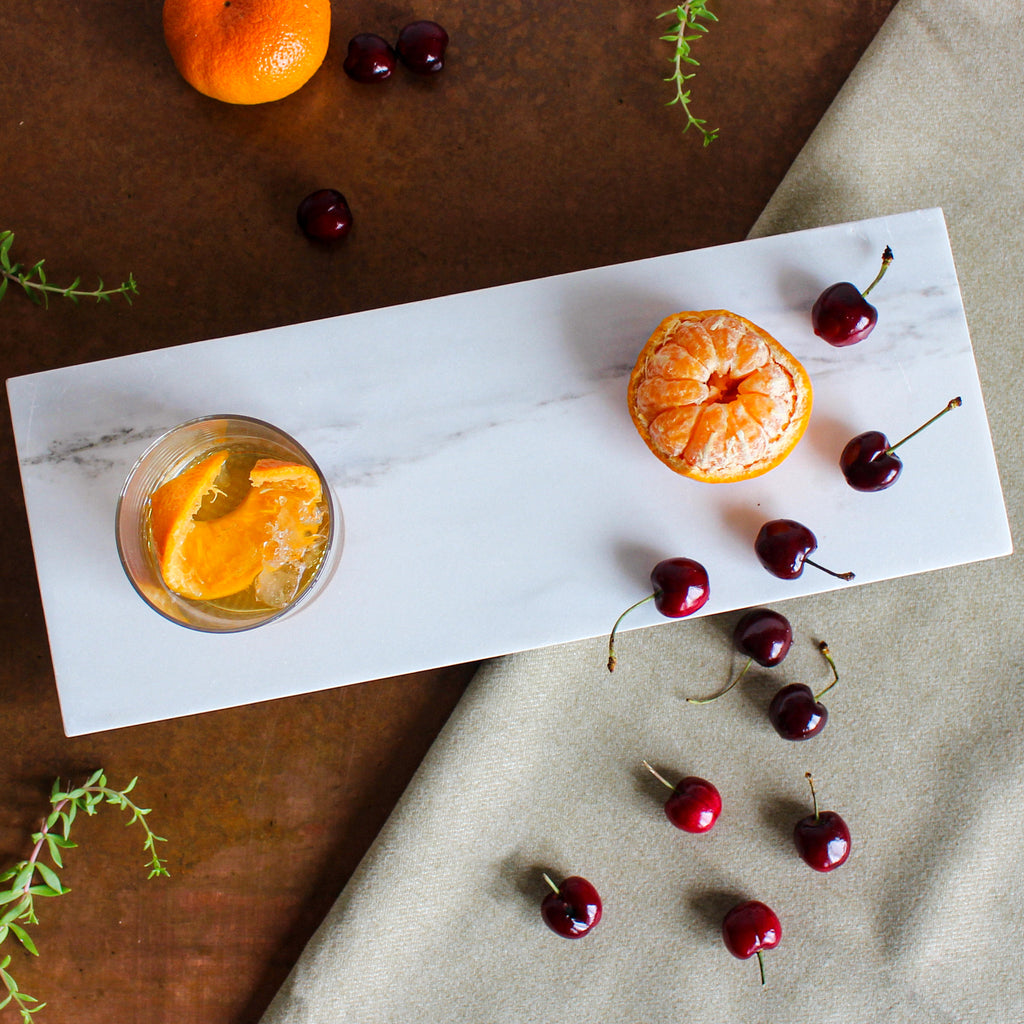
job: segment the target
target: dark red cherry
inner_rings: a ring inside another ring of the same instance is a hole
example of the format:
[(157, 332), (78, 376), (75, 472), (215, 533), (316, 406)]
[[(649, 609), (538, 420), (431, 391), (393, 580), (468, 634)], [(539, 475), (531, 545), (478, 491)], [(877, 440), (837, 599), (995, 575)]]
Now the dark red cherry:
[(796, 579), (801, 575), (805, 564), (810, 565), (834, 577), (847, 581), (854, 579), (853, 572), (834, 572), (807, 557), (817, 549), (816, 537), (809, 528), (793, 520), (780, 519), (767, 522), (760, 529), (754, 543), (755, 552), (764, 567), (772, 574), (783, 579)]
[(723, 940), (728, 952), (741, 960), (757, 955), (762, 986), (765, 982), (763, 951), (777, 947), (782, 935), (781, 924), (775, 912), (761, 901), (749, 900), (736, 905), (724, 917), (722, 927)]
[(894, 484), (902, 470), (902, 461), (895, 451), (901, 446), (948, 412), (962, 404), (962, 398), (956, 397), (949, 402), (945, 408), (896, 444), (890, 445), (885, 434), (874, 430), (861, 433), (849, 441), (844, 448), (840, 458), (840, 468), (851, 487), (860, 491), (871, 492), (883, 490)]
[(693, 614), (706, 604), (710, 595), (709, 576), (703, 565), (689, 558), (676, 557), (660, 561), (649, 574), (654, 592), (636, 602), (624, 611), (615, 622), (609, 640), (608, 670), (614, 671), (617, 661), (614, 650), (615, 635), (620, 623), (629, 612), (652, 599), (660, 613), (666, 617), (679, 618)]
[(860, 342), (870, 334), (876, 325), (878, 316), (876, 307), (868, 303), (856, 286), (848, 282), (840, 282), (830, 286), (823, 291), (812, 308), (812, 321), (814, 333), (836, 347), (844, 347)]
[(788, 740), (806, 740), (820, 733), (827, 723), (828, 715), (826, 707), (815, 699), (813, 691), (805, 684), (793, 683), (782, 687), (775, 695), (769, 706), (768, 715), (773, 726), (781, 737)]
[(708, 574), (704, 566), (692, 559), (678, 557), (661, 561), (652, 570), (650, 578), (654, 588), (653, 599), (656, 607), (663, 616), (676, 618), (691, 615), (705, 605), (710, 595)]
[(575, 939), (588, 934), (600, 921), (602, 914), (602, 901), (596, 889), (588, 880), (578, 876), (572, 876), (565, 879), (557, 886), (545, 872), (543, 877), (552, 891), (545, 896), (541, 905), (541, 915), (546, 924), (557, 934), (565, 938)]
[(722, 800), (718, 789), (707, 780), (694, 776), (685, 777), (674, 785), (665, 778), (649, 762), (643, 761), (644, 765), (656, 779), (672, 791), (665, 803), (664, 808), (667, 817), (678, 829), (697, 834), (708, 832), (717, 821), (722, 808)]
[(307, 196), (299, 205), (297, 212), (298, 223), (303, 232), (311, 239), (322, 241), (334, 241), (345, 237), (351, 229), (353, 220), (351, 211), (344, 196), (334, 189), (321, 189)]
[(358, 33), (349, 42), (347, 52), (342, 68), (348, 76), (359, 83), (368, 84), (383, 81), (391, 76), (396, 66), (396, 53), (388, 42), (378, 35), (370, 33)]
[(405, 26), (401, 31), (397, 41), (396, 50), (399, 57), (410, 70), (418, 74), (432, 74), (443, 70), (446, 51), (449, 41), (449, 37), (445, 29), (435, 22), (427, 20), (421, 20)]
[(902, 461), (890, 448), (887, 437), (881, 432), (872, 430), (859, 434), (846, 444), (840, 458), (840, 467), (849, 485), (857, 490), (871, 492), (886, 489), (894, 483), (902, 471)]
[(877, 309), (868, 302), (866, 297), (881, 279), (893, 259), (892, 249), (887, 246), (883, 253), (881, 269), (876, 277), (863, 293), (849, 282), (842, 282), (831, 285), (821, 293), (812, 308), (811, 316), (814, 333), (836, 347), (844, 347), (860, 342), (869, 335), (876, 325), (878, 317)]
[(792, 642), (792, 629), (788, 620), (781, 614), (769, 609), (759, 608), (748, 612), (738, 621), (733, 634), (734, 644), (740, 652), (747, 655), (747, 660), (740, 672), (721, 690), (709, 697), (688, 697), (687, 702), (695, 704), (708, 704), (725, 695), (738, 683), (755, 661), (764, 667), (775, 667), (785, 659)]
[(734, 644), (739, 651), (763, 667), (774, 667), (782, 662), (790, 650), (793, 635), (791, 625), (786, 617), (772, 609), (758, 608), (747, 612), (738, 622), (734, 630)]
[(828, 719), (828, 713), (820, 698), (838, 682), (839, 676), (837, 667), (827, 644), (823, 640), (819, 645), (819, 649), (830, 665), (834, 678), (816, 695), (807, 684), (794, 683), (784, 686), (775, 694), (768, 708), (768, 717), (776, 732), (784, 739), (795, 741), (810, 739), (824, 729)]
[(842, 865), (848, 858), (851, 848), (851, 836), (847, 824), (839, 814), (833, 811), (819, 811), (812, 773), (806, 772), (806, 777), (810, 785), (814, 810), (812, 814), (798, 821), (794, 828), (794, 841), (800, 857), (811, 867), (820, 872), (829, 872)]

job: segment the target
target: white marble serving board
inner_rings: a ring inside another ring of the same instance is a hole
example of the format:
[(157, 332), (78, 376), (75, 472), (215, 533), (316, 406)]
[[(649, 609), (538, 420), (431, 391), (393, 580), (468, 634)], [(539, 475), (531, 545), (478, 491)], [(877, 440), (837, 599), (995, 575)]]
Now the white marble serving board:
[[(660, 558), (683, 554), (700, 560), (711, 574), (709, 614), (1009, 554), (1011, 540), (984, 406), (943, 215), (934, 209), (661, 257), (39, 373), (7, 381), (34, 550), (65, 729), (74, 735), (222, 708), (606, 634), (620, 611), (649, 590), (649, 571)], [(298, 614), (248, 633), (205, 635), (170, 623), (142, 604), (122, 572), (114, 543), (114, 510), (122, 481), (137, 456), (159, 432), (193, 416), (232, 412), (269, 420), (294, 435), (319, 462), (343, 506), (347, 542), (328, 589)], [(624, 387), (636, 355), (659, 320), (682, 309), (731, 308), (770, 331), (806, 365), (815, 387), (814, 409), (806, 437), (785, 464), (760, 479), (727, 485), (703, 485), (675, 475), (648, 452), (627, 415)], [(808, 311), (821, 288), (840, 279), (868, 284), (888, 243), (897, 257), (871, 298), (881, 313), (871, 338), (848, 349), (831, 348), (811, 332)], [(965, 402), (905, 448), (903, 477), (887, 492), (863, 495), (847, 487), (836, 462), (846, 439), (865, 429), (882, 429), (894, 442), (939, 410), (956, 394)], [(796, 518), (816, 532), (819, 561), (858, 574), (852, 585), (807, 568), (798, 581), (776, 580), (757, 563), (751, 544), (761, 521)], [(648, 604), (624, 623), (630, 628), (666, 621)]]

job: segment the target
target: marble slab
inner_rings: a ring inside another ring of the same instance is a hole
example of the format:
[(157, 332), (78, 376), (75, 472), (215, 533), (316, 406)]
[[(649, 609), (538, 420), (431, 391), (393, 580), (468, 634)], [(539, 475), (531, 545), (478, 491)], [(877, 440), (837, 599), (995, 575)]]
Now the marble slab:
[[(32, 540), (65, 730), (74, 735), (175, 717), (606, 634), (620, 611), (648, 591), (648, 571), (659, 558), (685, 554), (706, 564), (712, 583), (706, 615), (1009, 554), (1011, 541), (989, 429), (943, 214), (931, 209), (672, 255), (59, 369), (7, 381)], [(139, 453), (165, 428), (198, 415), (238, 413), (272, 421), (296, 437), (319, 462), (343, 507), (347, 540), (330, 586), (300, 613), (247, 633), (209, 636), (170, 623), (143, 605), (122, 573), (114, 542), (114, 511), (122, 481)], [(730, 308), (769, 330), (803, 362), (814, 381), (815, 403), (808, 433), (784, 465), (757, 480), (715, 486), (679, 478), (649, 453), (629, 420), (624, 398), (627, 375), (646, 338), (663, 317), (682, 309)], [(881, 310), (876, 332), (859, 346), (835, 350), (812, 334), (808, 312), (820, 289), (837, 280), (871, 281), (886, 243), (897, 259), (871, 298)], [(905, 470), (895, 487), (878, 495), (853, 492), (840, 475), (836, 460), (847, 439), (864, 429), (881, 429), (895, 441), (940, 409), (956, 394), (965, 403), (903, 449)], [(751, 541), (763, 520), (797, 518), (816, 532), (819, 560), (858, 575), (848, 584), (809, 569), (796, 581), (778, 581), (756, 562)], [(649, 604), (632, 614), (629, 629), (664, 621)]]

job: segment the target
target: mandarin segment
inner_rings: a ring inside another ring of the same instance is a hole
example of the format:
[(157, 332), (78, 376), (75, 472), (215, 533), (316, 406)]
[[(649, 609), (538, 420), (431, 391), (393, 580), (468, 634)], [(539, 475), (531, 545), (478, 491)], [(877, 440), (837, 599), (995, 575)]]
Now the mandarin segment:
[(629, 381), (628, 406), (636, 428), (654, 454), (678, 473), (704, 482), (732, 482), (757, 477), (783, 462), (806, 430), (812, 406), (812, 384), (801, 363), (768, 333), (745, 318), (725, 310), (683, 312), (666, 318), (652, 335), (637, 360)]

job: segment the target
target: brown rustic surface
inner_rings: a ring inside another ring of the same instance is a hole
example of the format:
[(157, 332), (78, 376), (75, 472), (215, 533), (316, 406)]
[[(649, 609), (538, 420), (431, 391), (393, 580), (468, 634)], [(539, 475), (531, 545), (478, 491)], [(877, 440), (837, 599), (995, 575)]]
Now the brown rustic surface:
[[(163, 46), (159, 0), (94, 0), (73, 5), (17, 0), (0, 6), (0, 227), (16, 232), (16, 256), (31, 263), (43, 256), (53, 281), (137, 278), (142, 292), (135, 304), (34, 307), (13, 287), (0, 306), (4, 376), (741, 239), (896, 0), (737, 0), (712, 4), (722, 20), (697, 46), (701, 67), (693, 83), (695, 110), (723, 133), (708, 150), (670, 106), (666, 44), (658, 43), (660, 3), (474, 1), (409, 9), (388, 2), (335, 3), (331, 50), (321, 71), (299, 94), (266, 107), (234, 108), (205, 99), (180, 80)], [(0, 868), (27, 854), (51, 781), (103, 766), (116, 786), (140, 775), (137, 794), (166, 843), (171, 879), (147, 881), (137, 833), (123, 829), (113, 808), (78, 824), (64, 879), (74, 892), (40, 907), (38, 960), (5, 943), (22, 989), (50, 1002), (38, 1019), (79, 1024), (255, 1023), (301, 948), (365, 852), (464, 688), (474, 666), (462, 666), (71, 740), (63, 736), (9, 421), (2, 416), (0, 771)], [(347, 41), (358, 30), (389, 35), (419, 16), (442, 21), (452, 36), (449, 64), (430, 81), (400, 73), (383, 86), (357, 86), (340, 69)], [(333, 250), (309, 245), (294, 226), (297, 201), (317, 187), (337, 187), (349, 197), (357, 223), (350, 238)], [(381, 374), (402, 372), (399, 338), (382, 351)], [(0, 1011), (0, 1024), (18, 1019), (11, 1007)]]

